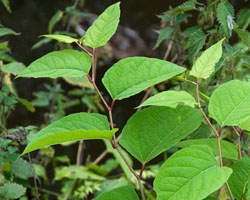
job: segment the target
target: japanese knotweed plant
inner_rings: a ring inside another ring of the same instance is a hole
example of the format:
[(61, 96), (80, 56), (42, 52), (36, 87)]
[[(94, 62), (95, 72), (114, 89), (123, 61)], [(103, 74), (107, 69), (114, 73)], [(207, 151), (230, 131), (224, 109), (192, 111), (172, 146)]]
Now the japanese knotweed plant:
[[(30, 142), (21, 155), (47, 146), (72, 141), (90, 139), (98, 139), (109, 140), (113, 149), (119, 154), (137, 180), (140, 190), (140, 198), (145, 200), (144, 187), (141, 178), (145, 167), (149, 161), (174, 146), (182, 147), (163, 163), (154, 181), (154, 188), (158, 200), (199, 200), (204, 199), (221, 188), (225, 184), (231, 199), (247, 199), (250, 193), (248, 184), (249, 176), (250, 161), (248, 157), (239, 160), (230, 168), (223, 165), (222, 158), (238, 160), (237, 151), (241, 159), (241, 149), (239, 144), (239, 149), (231, 143), (221, 140), (221, 134), (224, 127), (232, 127), (239, 136), (239, 141), (243, 130), (250, 130), (250, 83), (237, 80), (233, 80), (219, 86), (209, 98), (208, 117), (201, 104), (199, 86), (201, 80), (209, 78), (215, 70), (215, 66), (222, 56), (222, 39), (204, 51), (194, 64), (189, 74), (198, 81), (194, 81), (180, 75), (187, 69), (167, 61), (154, 58), (140, 57), (129, 57), (116, 62), (105, 74), (102, 81), (112, 99), (111, 103), (107, 102), (98, 88), (95, 81), (96, 72), (95, 53), (96, 49), (106, 44), (116, 31), (119, 22), (120, 14), (119, 1), (105, 10), (93, 23), (82, 38), (78, 39), (63, 35), (43, 35), (45, 37), (65, 43), (75, 43), (84, 51), (70, 50), (54, 51), (36, 60), (17, 76), (20, 77), (32, 77), (36, 78), (45, 77), (53, 78), (64, 77), (87, 77), (98, 93), (108, 112), (109, 117), (99, 114), (82, 112), (69, 115), (51, 124), (40, 131)], [(119, 137), (114, 134), (119, 130), (113, 125), (112, 111), (116, 102), (137, 94), (154, 85), (177, 76), (179, 81), (188, 81), (196, 86), (196, 98), (184, 91), (176, 91), (172, 90), (161, 92), (145, 101), (141, 106), (150, 106), (136, 113), (128, 120)], [(95, 199), (100, 200), (138, 200), (139, 198), (133, 187), (128, 185), (104, 191)], [(204, 139), (180, 141), (200, 127), (203, 119), (209, 124), (217, 139)], [(126, 150), (142, 164), (139, 174), (129, 163), (120, 146)], [(215, 126), (210, 121), (209, 116), (219, 124)], [(86, 50), (91, 47), (92, 51)], [(215, 156), (219, 157), (218, 161)]]

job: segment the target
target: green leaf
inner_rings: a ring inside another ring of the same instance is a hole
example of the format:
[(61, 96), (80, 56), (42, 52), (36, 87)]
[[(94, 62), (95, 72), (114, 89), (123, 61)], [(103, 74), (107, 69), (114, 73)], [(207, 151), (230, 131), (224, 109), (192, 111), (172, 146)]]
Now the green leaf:
[(175, 64), (162, 60), (154, 58), (138, 57), (130, 57), (123, 59), (116, 63), (106, 72), (102, 81), (104, 85), (113, 99), (120, 100), (129, 97), (138, 93), (144, 90), (153, 85), (157, 84), (161, 82), (169, 79), (180, 73), (184, 72), (186, 69)]
[(24, 64), (19, 62), (14, 62), (1, 66), (0, 65), (0, 69), (4, 72), (9, 73), (16, 75), (23, 71), (25, 68)]
[(154, 48), (156, 48), (165, 40), (167, 40), (171, 38), (171, 35), (173, 31), (173, 28), (169, 27), (167, 27), (160, 30), (155, 31), (159, 34), (159, 35)]
[(112, 135), (118, 130), (116, 129), (110, 130), (108, 121), (106, 117), (102, 115), (93, 113), (76, 113), (67, 116), (51, 124), (37, 133), (35, 137), (33, 138), (25, 149), (22, 155), (29, 152), (51, 145), (67, 142), (79, 140), (92, 139), (112, 139)]
[(104, 46), (110, 39), (116, 31), (117, 28), (119, 23), (120, 13), (120, 2), (117, 3), (112, 5), (105, 10), (94, 22), (88, 29), (85, 35), (80, 39), (82, 40), (84, 45), (94, 48), (101, 47), (99, 46)]
[(123, 186), (110, 190), (106, 192), (104, 192), (97, 197), (96, 200), (128, 200), (139, 200), (139, 199), (135, 191), (132, 186), (128, 185), (129, 186)]
[(17, 97), (15, 97), (15, 99), (24, 105), (28, 111), (33, 112), (35, 112), (35, 109), (33, 105), (31, 104), (33, 103), (31, 103), (25, 99)]
[(66, 35), (50, 34), (46, 35), (40, 35), (43, 37), (49, 38), (54, 40), (58, 40), (56, 41), (64, 43), (69, 43), (69, 44), (74, 42), (78, 42), (78, 39), (76, 39)]
[(138, 160), (143, 163), (145, 163), (149, 161), (164, 151), (168, 150), (171, 147), (184, 138), (200, 126), (202, 120), (202, 116), (198, 109), (186, 106), (177, 106), (175, 109), (167, 107), (160, 107), (151, 107), (140, 111), (134, 114), (128, 121), (123, 130), (119, 143), (131, 154)]
[(243, 43), (244, 43), (250, 47), (250, 33), (247, 31), (240, 29), (235, 28), (234, 30), (235, 30), (238, 35), (241, 39)]
[(43, 77), (55, 78), (62, 77), (81, 77), (85, 75), (89, 72), (91, 65), (91, 57), (87, 54), (86, 53), (75, 50), (71, 50), (67, 49), (69, 50), (56, 51), (49, 53), (33, 62), (23, 71), (17, 76), (20, 77), (32, 77), (36, 78)]
[(0, 37), (8, 35), (18, 35), (21, 33), (16, 33), (16, 32), (8, 28), (0, 28)]
[(89, 171), (88, 172), (88, 168), (82, 166), (78, 166), (72, 165), (73, 166), (69, 166), (56, 168), (55, 173), (55, 180), (60, 180), (64, 178), (75, 179), (83, 179), (100, 180), (104, 180), (104, 178), (100, 176)]
[(19, 178), (23, 179), (27, 179), (31, 177), (32, 177), (31, 168), (29, 163), (21, 158), (19, 158), (14, 162), (12, 163), (11, 170), (14, 175)]
[(189, 39), (189, 60), (192, 65), (193, 63), (195, 58), (198, 53), (202, 48), (204, 45), (206, 40), (206, 36), (201, 29), (198, 29), (197, 31), (192, 34), (191, 35)]
[(52, 31), (57, 22), (61, 21), (60, 20), (63, 16), (63, 12), (60, 10), (59, 9), (51, 19), (50, 19), (48, 27), (48, 32), (51, 33), (52, 33)]
[(47, 38), (44, 38), (40, 40), (34, 44), (31, 48), (33, 50), (38, 48), (45, 44), (49, 43), (50, 41), (51, 43), (51, 39)]
[(232, 5), (228, 2), (222, 2), (218, 4), (217, 11), (217, 18), (223, 29), (227, 37), (230, 37), (231, 35), (231, 31), (228, 26), (228, 18), (233, 18), (234, 16), (234, 9)]
[(216, 63), (219, 61), (222, 55), (222, 42), (225, 40), (223, 39), (218, 42), (210, 47), (202, 53), (200, 57), (196, 60), (193, 66), (191, 72), (190, 70), (190, 75), (194, 76), (198, 78), (202, 78), (206, 79), (214, 72)]
[(5, 198), (16, 199), (23, 195), (25, 192), (25, 188), (21, 185), (14, 183), (7, 183), (0, 187), (0, 195), (3, 195)]
[[(183, 148), (189, 147), (193, 145), (206, 145), (210, 147), (213, 151), (214, 155), (219, 156), (217, 139), (212, 138), (210, 139), (193, 139), (180, 142), (175, 145), (175, 146)], [(238, 147), (233, 144), (224, 140), (221, 140), (221, 147), (222, 157), (225, 158), (229, 159), (238, 160)]]
[(177, 15), (182, 13), (185, 12), (195, 9), (196, 1), (197, 0), (191, 0), (184, 2), (184, 3), (177, 7), (166, 12), (166, 14), (169, 14), (171, 16)]
[(244, 30), (247, 28), (250, 22), (250, 8), (247, 8), (245, 7), (241, 9), (237, 12), (237, 15), (236, 19), (237, 21), (237, 25)]
[(217, 162), (213, 155), (212, 151), (209, 147), (205, 146), (193, 146), (180, 150), (173, 154), (170, 158), (165, 161), (155, 179), (154, 184), (154, 189), (157, 194), (157, 200), (179, 200), (183, 199), (194, 200), (201, 200), (203, 199), (213, 192), (219, 189), (227, 180), (232, 172), (231, 168), (225, 167), (221, 167), (217, 166)]
[[(249, 199), (248, 198), (247, 196), (250, 191), (248, 191), (247, 184), (249, 185), (250, 183), (247, 181), (249, 181), (250, 173), (250, 158), (247, 156), (232, 165), (233, 172), (228, 181), (228, 183), (230, 187), (234, 197), (238, 200), (245, 199)], [(245, 198), (243, 198), (241, 197), (245, 195)]]
[(212, 94), (211, 98), (210, 99), (208, 110), (209, 112), (209, 116), (216, 120), (221, 126), (237, 126), (248, 119), (250, 116), (250, 83), (237, 80), (233, 80), (219, 86)]
[(9, 13), (11, 13), (11, 9), (9, 3), (10, 5), (9, 0), (1, 0), (1, 1)]
[(155, 95), (149, 98), (144, 102), (140, 105), (137, 107), (150, 106), (165, 106), (175, 108), (179, 104), (184, 104), (189, 106), (194, 107), (197, 103), (193, 97), (188, 93), (184, 91), (174, 91), (169, 90), (169, 91), (162, 92)]
[(92, 85), (86, 76), (82, 76), (84, 77), (63, 77), (64, 80), (68, 83), (75, 86), (79, 86), (85, 88), (89, 88), (93, 89), (93, 87), (94, 89), (93, 84)]
[(245, 130), (250, 131), (250, 117), (244, 121), (240, 122), (238, 126), (243, 130)]

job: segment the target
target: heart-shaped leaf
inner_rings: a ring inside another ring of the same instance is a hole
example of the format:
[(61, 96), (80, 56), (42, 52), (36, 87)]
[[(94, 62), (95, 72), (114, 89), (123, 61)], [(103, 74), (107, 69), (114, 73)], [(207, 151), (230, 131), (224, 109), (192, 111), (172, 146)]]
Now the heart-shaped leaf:
[(185, 71), (186, 69), (175, 64), (162, 60), (154, 58), (138, 57), (130, 57), (121, 60), (113, 65), (110, 69), (106, 72), (102, 81), (112, 98), (119, 100), (129, 97), (138, 93), (144, 90), (153, 85), (169, 79)]
[(250, 118), (250, 83), (237, 80), (233, 80), (219, 86), (213, 93), (210, 99), (208, 110), (209, 112), (209, 116), (216, 120), (221, 126), (237, 126), (244, 122), (249, 118)]
[(110, 130), (108, 121), (106, 117), (102, 115), (93, 113), (76, 113), (67, 116), (55, 122), (38, 132), (34, 138), (30, 142), (22, 154), (22, 155), (29, 152), (51, 145), (67, 142), (79, 140), (92, 139), (112, 139), (113, 134), (118, 130), (116, 129)]
[(86, 53), (75, 50), (71, 50), (67, 49), (69, 50), (56, 51), (49, 53), (33, 62), (24, 70), (19, 74), (18, 73), (18, 77), (31, 77), (35, 78), (46, 77), (50, 78), (67, 77), (81, 77), (89, 72), (91, 65), (91, 57), (87, 54)]
[(154, 183), (154, 189), (157, 194), (157, 200), (179, 200), (183, 199), (192, 200), (201, 200), (203, 199), (213, 192), (219, 189), (227, 180), (232, 172), (231, 168), (225, 167), (219, 167), (216, 160), (213, 155), (212, 151), (209, 147), (205, 146), (192, 146), (176, 152), (168, 159), (165, 162), (161, 167), (159, 172), (156, 177)]
[(122, 146), (140, 162), (145, 163), (149, 161), (164, 151), (168, 149), (184, 138), (200, 126), (202, 119), (202, 115), (198, 109), (187, 106), (177, 106), (175, 109), (167, 107), (160, 107), (151, 107), (140, 111), (135, 114), (129, 119), (122, 132), (122, 135), (119, 141)]
[(94, 48), (96, 48), (105, 45), (113, 35), (115, 33), (119, 23), (120, 15), (120, 2), (119, 2), (112, 5), (105, 10), (94, 22), (88, 29), (85, 35), (80, 39), (82, 40), (84, 45)]

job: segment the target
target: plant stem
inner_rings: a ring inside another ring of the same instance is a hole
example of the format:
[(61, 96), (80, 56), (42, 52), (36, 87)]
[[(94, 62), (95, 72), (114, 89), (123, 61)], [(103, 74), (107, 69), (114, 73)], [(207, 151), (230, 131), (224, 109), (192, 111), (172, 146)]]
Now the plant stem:
[(173, 43), (172, 39), (169, 43), (165, 54), (163, 60), (167, 60), (167, 59), (172, 48)]
[(95, 60), (95, 48), (93, 48), (92, 55), (92, 81), (95, 82), (96, 71)]
[(77, 157), (77, 165), (80, 166), (82, 165), (83, 155), (83, 149), (84, 141), (82, 140), (80, 140), (78, 148)]
[(80, 44), (82, 43), (76, 42), (77, 45), (90, 56), (92, 57), (92, 54), (85, 48)]
[(94, 162), (93, 160), (93, 164), (97, 165), (108, 153), (108, 151), (106, 150), (102, 152), (103, 153), (99, 155), (95, 160)]
[(242, 158), (241, 147), (241, 142), (240, 144), (241, 140), (241, 131), (240, 134), (234, 126), (232, 126), (233, 129), (236, 134), (237, 134), (238, 138), (238, 155), (240, 160)]
[(203, 116), (213, 131), (218, 138), (218, 133), (217, 131), (211, 123), (210, 121), (204, 112), (202, 108), (200, 103), (199, 88), (199, 80), (197, 77), (196, 88), (197, 101), (198, 105), (197, 106), (200, 110)]
[[(197, 77), (196, 86), (196, 90), (197, 100), (198, 106), (197, 106), (200, 110), (203, 116), (215, 134), (217, 138), (218, 145), (219, 157), (220, 163), (220, 167), (223, 167), (222, 156), (221, 151), (221, 147), (220, 140), (222, 131), (222, 127), (221, 126), (218, 133), (204, 112), (200, 104), (199, 87), (199, 80)], [(225, 183), (230, 195), (231, 199), (234, 200), (234, 198), (232, 194), (231, 190), (227, 182)]]
[[(140, 105), (151, 95), (153, 88), (153, 86), (148, 89), (147, 90), (145, 94), (140, 103)], [(137, 109), (137, 112), (141, 110), (143, 108), (141, 107)]]
[(33, 169), (31, 158), (30, 153), (28, 153), (28, 158), (31, 169), (32, 174), (35, 187), (36, 195), (36, 199), (39, 200), (40, 200), (39, 196), (41, 196), (39, 194), (37, 182), (35, 176), (34, 167)]

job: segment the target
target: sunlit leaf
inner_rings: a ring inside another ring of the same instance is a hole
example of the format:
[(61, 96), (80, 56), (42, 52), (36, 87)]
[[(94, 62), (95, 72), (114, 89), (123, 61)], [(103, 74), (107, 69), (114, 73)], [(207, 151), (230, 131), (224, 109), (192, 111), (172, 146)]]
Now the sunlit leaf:
[(188, 93), (184, 91), (176, 91), (171, 90), (163, 92), (162, 92), (155, 95), (149, 98), (144, 102), (140, 105), (137, 107), (150, 106), (165, 106), (174, 108), (179, 104), (184, 104), (193, 107), (197, 104), (196, 100)]
[(44, 77), (54, 78), (61, 77), (81, 77), (85, 75), (89, 72), (91, 65), (91, 57), (87, 54), (86, 53), (75, 50), (71, 50), (67, 49), (68, 50), (57, 51), (51, 52), (40, 58), (31, 63), (28, 67), (19, 74), (18, 73), (18, 77), (31, 77), (35, 78)]
[(88, 29), (82, 39), (84, 45), (94, 48), (96, 48), (105, 45), (113, 35), (115, 33), (118, 26), (120, 15), (120, 2), (119, 2), (112, 5), (105, 10), (94, 22)]
[(175, 109), (167, 107), (160, 107), (151, 107), (140, 111), (136, 113), (129, 119), (127, 123), (123, 129), (119, 143), (131, 154), (138, 160), (143, 163), (145, 163), (149, 161), (161, 153), (167, 150), (173, 146), (182, 139), (191, 133), (200, 126), (202, 120), (202, 116), (198, 109), (187, 106), (177, 106)]
[(210, 194), (219, 189), (227, 180), (232, 172), (231, 168), (225, 167), (219, 167), (217, 162), (213, 155), (212, 151), (209, 147), (205, 146), (192, 146), (176, 152), (169, 158), (165, 161), (155, 179), (154, 184), (154, 189), (157, 194), (157, 200), (178, 200), (182, 199), (195, 200), (202, 200)]
[(123, 59), (116, 63), (106, 72), (102, 81), (112, 98), (119, 100), (129, 97), (138, 93), (144, 90), (153, 85), (157, 84), (161, 82), (169, 79), (185, 71), (186, 69), (175, 64), (162, 60), (154, 58), (138, 57), (130, 57)]
[(51, 124), (36, 134), (36, 135), (29, 143), (22, 154), (22, 155), (31, 151), (45, 147), (50, 145), (59, 144), (65, 142), (80, 140), (93, 139), (112, 139), (113, 134), (118, 130), (116, 129), (110, 130), (108, 121), (106, 117), (102, 115), (93, 113), (76, 113), (67, 116)]

